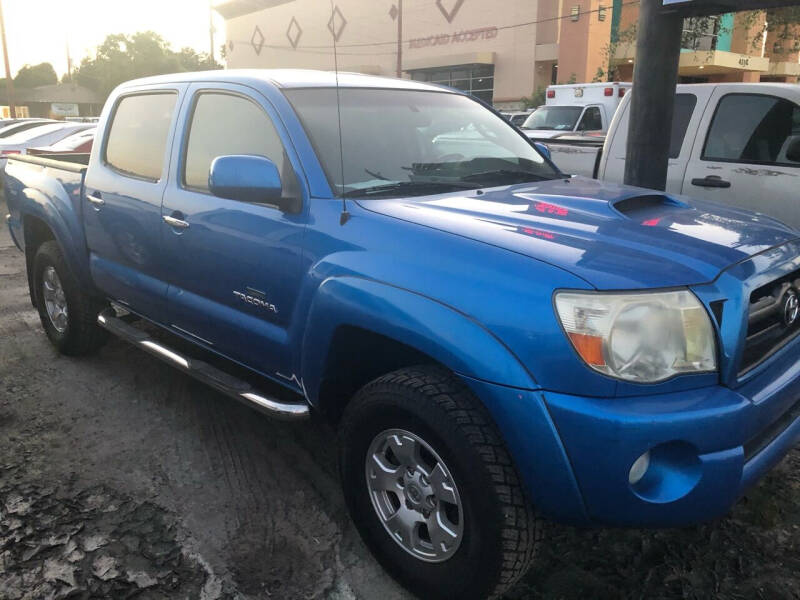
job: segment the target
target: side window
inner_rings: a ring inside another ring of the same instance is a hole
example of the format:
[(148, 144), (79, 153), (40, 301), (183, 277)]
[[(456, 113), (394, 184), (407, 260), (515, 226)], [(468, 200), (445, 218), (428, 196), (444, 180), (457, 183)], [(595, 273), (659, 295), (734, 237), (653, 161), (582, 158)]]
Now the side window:
[(675, 98), (674, 110), (671, 131), (671, 135), (669, 157), (674, 159), (679, 157), (689, 124), (697, 103), (697, 97), (693, 94), (677, 94)]
[(161, 178), (167, 140), (177, 97), (176, 93), (163, 93), (142, 94), (123, 97), (117, 106), (111, 124), (105, 151), (105, 162), (113, 168), (123, 173), (156, 181)]
[(239, 154), (258, 155), (271, 159), (286, 180), (284, 168), (285, 156), (281, 140), (270, 119), (259, 105), (243, 97), (225, 93), (205, 92), (197, 97), (192, 118), (184, 162), (183, 182), (186, 187), (201, 191), (208, 191), (208, 182), (210, 167), (213, 159), (219, 156)]
[[(800, 137), (798, 126), (800, 119), (800, 107), (790, 101), (772, 96), (753, 94), (730, 94), (722, 98), (718, 106), (709, 131), (702, 158), (708, 160), (734, 162), (800, 166), (800, 163), (787, 159), (787, 151)], [(795, 159), (794, 153), (789, 153)]]
[(578, 127), (578, 131), (598, 131), (603, 129), (601, 113), (599, 107), (588, 107), (585, 111)]

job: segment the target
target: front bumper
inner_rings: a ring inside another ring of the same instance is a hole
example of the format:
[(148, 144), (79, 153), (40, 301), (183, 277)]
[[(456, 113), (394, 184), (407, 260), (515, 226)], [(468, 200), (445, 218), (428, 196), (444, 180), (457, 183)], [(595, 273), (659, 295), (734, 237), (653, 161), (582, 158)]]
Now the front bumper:
[[(748, 487), (756, 482), (800, 441), (800, 344), (800, 340), (787, 348), (768, 370), (735, 390), (722, 386), (659, 395), (621, 398), (591, 398), (544, 392), (545, 403), (565, 449), (584, 502), (588, 522), (624, 526), (681, 526), (711, 519), (725, 514)], [(651, 455), (650, 469), (638, 484), (629, 484), (629, 473), (634, 461), (649, 449)]]

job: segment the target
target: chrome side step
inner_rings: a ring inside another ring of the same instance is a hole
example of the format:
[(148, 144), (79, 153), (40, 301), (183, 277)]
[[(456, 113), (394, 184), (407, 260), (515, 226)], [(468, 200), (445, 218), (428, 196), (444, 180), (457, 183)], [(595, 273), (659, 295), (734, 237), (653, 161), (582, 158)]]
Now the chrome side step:
[(151, 338), (148, 334), (130, 325), (118, 317), (113, 308), (104, 311), (98, 315), (97, 321), (100, 326), (117, 336), (131, 343), (152, 355), (176, 367), (187, 374), (229, 396), (252, 407), (269, 416), (283, 420), (301, 420), (310, 417), (309, 405), (305, 403), (289, 403), (274, 398), (260, 392), (244, 381), (226, 373), (207, 363), (184, 355)]

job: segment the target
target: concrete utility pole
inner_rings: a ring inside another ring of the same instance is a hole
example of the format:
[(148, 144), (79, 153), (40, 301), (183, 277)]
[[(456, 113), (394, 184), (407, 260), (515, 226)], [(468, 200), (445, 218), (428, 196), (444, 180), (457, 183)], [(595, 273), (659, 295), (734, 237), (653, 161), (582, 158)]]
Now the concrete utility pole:
[(664, 191), (666, 186), (672, 119), (677, 81), (683, 22), (683, 16), (674, 13), (664, 14), (662, 0), (641, 0), (637, 34), (636, 58), (633, 77), (634, 89), (632, 98), (625, 168), (625, 183)]
[(16, 115), (16, 109), (14, 101), (14, 96), (13, 81), (11, 75), (8, 55), (4, 21), (2, 9), (2, 0), (0, 0), (0, 36), (2, 39), (2, 45), (6, 77), (6, 84), (10, 117), (15, 119)]
[(403, 5), (403, 0), (397, 0), (398, 13), (397, 18), (397, 57), (396, 78), (402, 78), (402, 46), (403, 42), (402, 33)]
[(210, 47), (210, 57), (213, 62), (215, 55), (214, 40), (214, 34), (215, 32), (213, 20), (213, 0), (209, 0), (209, 25)]

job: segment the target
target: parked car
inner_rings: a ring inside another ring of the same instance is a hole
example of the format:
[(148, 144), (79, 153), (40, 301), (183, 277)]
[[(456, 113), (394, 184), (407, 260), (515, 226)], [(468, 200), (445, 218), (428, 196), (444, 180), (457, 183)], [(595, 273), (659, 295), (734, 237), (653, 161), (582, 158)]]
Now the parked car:
[(504, 111), (499, 113), (510, 122), (516, 126), (520, 126), (523, 124), (533, 111), (531, 110), (524, 111), (510, 111), (512, 112)]
[(12, 135), (0, 141), (0, 171), (4, 168), (8, 157), (27, 154), (28, 148), (51, 145), (77, 132), (94, 127), (90, 124), (77, 124), (61, 122), (56, 122), (39, 126)]
[[(28, 156), (11, 159), (4, 175), (10, 232), (26, 258), (31, 296), (46, 334), (60, 352), (75, 356), (99, 349), (109, 332), (246, 404), (279, 418), (300, 419), (314, 412), (337, 427), (343, 496), (359, 532), (385, 568), (424, 599), (498, 597), (527, 571), (544, 539), (543, 517), (587, 525), (682, 526), (721, 516), (800, 440), (800, 235), (773, 219), (698, 200), (583, 178), (566, 178), (519, 130), (466, 94), (414, 81), (329, 72), (227, 70), (153, 77), (123, 84), (109, 96), (87, 166)], [(161, 328), (158, 337), (132, 322), (138, 317)], [(266, 380), (282, 385), (282, 393), (270, 392)], [(461, 132), (460, 151), (450, 143)]]
[(59, 122), (51, 119), (15, 119), (13, 123), (7, 123), (4, 121), (0, 121), (0, 138), (7, 138), (11, 136), (33, 128)]
[(74, 133), (59, 141), (49, 146), (28, 148), (27, 155), (39, 155), (44, 156), (57, 154), (61, 155), (70, 154), (88, 154), (91, 150), (96, 131), (96, 126)]
[[(763, 83), (714, 83), (678, 85), (672, 129), (667, 184), (667, 192), (691, 196), (763, 213), (800, 229), (800, 207), (797, 181), (800, 176), (800, 87), (795, 84)], [(597, 177), (612, 182), (623, 183), (631, 98), (625, 97), (602, 147), (577, 147), (570, 143), (550, 144), (553, 159), (565, 172)]]
[(534, 139), (547, 139), (564, 133), (585, 132), (603, 133), (607, 131), (612, 118), (626, 92), (633, 84), (615, 82), (608, 83), (569, 84), (549, 86), (546, 91), (546, 104), (533, 112), (521, 126), (528, 136)]

